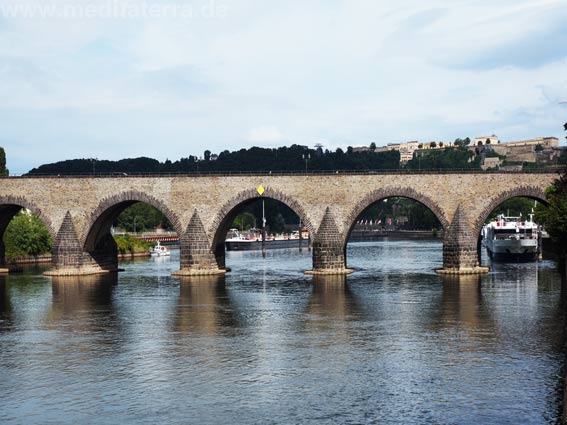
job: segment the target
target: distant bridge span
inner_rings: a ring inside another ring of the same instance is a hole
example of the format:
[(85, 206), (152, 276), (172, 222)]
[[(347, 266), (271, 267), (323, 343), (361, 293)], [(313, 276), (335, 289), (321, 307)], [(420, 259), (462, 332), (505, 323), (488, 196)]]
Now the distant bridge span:
[[(448, 273), (464, 274), (480, 272), (477, 243), (482, 224), (493, 209), (505, 200), (518, 196), (524, 196), (545, 202), (545, 190), (557, 176), (553, 173), (472, 172), (402, 173), (339, 173), (307, 174), (253, 174), (227, 175), (47, 177), (13, 177), (0, 179), (0, 232), (2, 236), (11, 218), (23, 207), (31, 210), (44, 222), (54, 239), (52, 275), (75, 275), (101, 273), (117, 269), (117, 249), (110, 232), (112, 220), (127, 207), (138, 201), (153, 205), (167, 216), (180, 238), (180, 275), (195, 275), (224, 273), (224, 237), (235, 216), (243, 205), (263, 197), (281, 201), (295, 211), (309, 229), (313, 243), (313, 272), (324, 274), (348, 273), (346, 258), (346, 242), (358, 216), (375, 202), (389, 197), (407, 197), (424, 204), (435, 214), (444, 228), (443, 270)], [(4, 259), (4, 245), (0, 242), (0, 259)], [(261, 185), (265, 190), (262, 196), (257, 190)]]

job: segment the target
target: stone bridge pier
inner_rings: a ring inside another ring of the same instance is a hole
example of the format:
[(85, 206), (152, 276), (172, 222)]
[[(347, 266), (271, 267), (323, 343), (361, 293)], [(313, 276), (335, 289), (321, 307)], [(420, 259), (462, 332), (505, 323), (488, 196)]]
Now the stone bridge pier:
[[(122, 177), (72, 177), (0, 178), (0, 235), (4, 232), (11, 218), (22, 208), (30, 210), (44, 222), (54, 240), (50, 275), (83, 275), (118, 271), (117, 248), (111, 233), (111, 228), (116, 217), (135, 202), (144, 202), (157, 208), (169, 219), (180, 238), (180, 261), (178, 275), (212, 275), (226, 273), (224, 239), (234, 219), (244, 206), (263, 198), (276, 199), (295, 211), (310, 232), (312, 244), (313, 264), (308, 273), (319, 275), (347, 274), (352, 272), (346, 250), (348, 238), (358, 218), (375, 203), (393, 197), (410, 198), (425, 205), (435, 214), (444, 230), (442, 274), (471, 274), (487, 272), (479, 263), (479, 235), (485, 219), (503, 201), (518, 196), (524, 196), (545, 202), (545, 190), (555, 178), (554, 174), (506, 173), (472, 173), (384, 174), (370, 173), (350, 174), (331, 173), (308, 175), (245, 175)], [(4, 245), (0, 242), (0, 262), (4, 262)]]

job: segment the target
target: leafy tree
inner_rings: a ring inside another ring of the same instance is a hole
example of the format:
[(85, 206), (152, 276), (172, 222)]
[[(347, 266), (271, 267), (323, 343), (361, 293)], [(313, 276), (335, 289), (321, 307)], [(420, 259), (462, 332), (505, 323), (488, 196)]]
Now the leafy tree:
[[(536, 211), (536, 218), (539, 223), (542, 223), (549, 234), (560, 250), (561, 266), (567, 278), (567, 167), (560, 172), (558, 177), (550, 187), (546, 189), (546, 195), (548, 202), (547, 206), (540, 206)], [(567, 123), (564, 123), (564, 130), (567, 131)]]
[(430, 147), (432, 148), (436, 148), (437, 144), (437, 143), (433, 141), (430, 143)]
[(270, 228), (271, 232), (278, 233), (280, 233), (284, 231), (285, 223), (286, 225), (283, 215), (280, 213), (278, 213), (275, 218)]
[(143, 252), (148, 251), (150, 247), (150, 243), (146, 241), (140, 240), (134, 237), (127, 233), (122, 236), (114, 236), (117, 246), (118, 251), (120, 254), (124, 254), (128, 253), (132, 254), (136, 252)]
[(466, 146), (470, 145), (471, 141), (469, 137), (466, 137), (464, 140), (464, 146)]
[(252, 213), (248, 212), (243, 212), (236, 217), (233, 221), (232, 226), (233, 228), (237, 228), (242, 231), (249, 230), (251, 228), (256, 227), (256, 218)]
[(485, 142), (486, 145), (490, 145), (491, 143), (490, 139), (488, 137)]
[(211, 151), (209, 150), (205, 150), (204, 153), (204, 159), (205, 161), (209, 161), (211, 156)]
[(407, 163), (406, 168), (414, 170), (422, 169), (423, 170), (461, 169), (480, 169), (480, 157), (475, 157), (474, 153), (463, 147), (449, 147), (451, 148), (432, 150), (428, 150), (420, 152), (420, 158), (415, 157)]
[(398, 197), (392, 197), (375, 203), (366, 210), (358, 219), (361, 220), (381, 220), (384, 225), (388, 217), (397, 218), (404, 215), (409, 221), (402, 227), (412, 230), (426, 230), (439, 229), (441, 225), (434, 213), (424, 205), (418, 202), (408, 198)]
[(6, 251), (6, 256), (9, 258), (24, 256), (36, 256), (48, 253), (51, 251), (53, 241), (49, 232), (45, 226), (38, 217), (24, 211), (17, 214), (8, 225), (4, 235), (4, 240)]
[(371, 151), (375, 151), (376, 149), (376, 143), (374, 142), (373, 141), (370, 145), (370, 149)]
[(537, 144), (535, 148), (535, 152), (540, 152), (544, 150), (543, 146), (541, 144)]
[(444, 145), (444, 143), (443, 142), (439, 142), (439, 147), (443, 147)]
[(4, 148), (0, 147), (0, 176), (7, 176), (9, 175), (9, 171), (6, 167), (6, 156)]
[(421, 143), (418, 145), (418, 149), (422, 149), (423, 147), (423, 143)]
[(567, 256), (567, 170), (563, 170), (555, 181), (553, 185), (546, 190), (546, 196), (548, 201), (548, 205), (539, 207), (536, 212), (536, 217), (537, 221), (545, 226), (545, 228), (553, 240), (561, 250), (561, 256), (564, 260)]
[(529, 214), (531, 213), (535, 206), (535, 201), (524, 197), (514, 197), (504, 202), (497, 207), (490, 215), (487, 220), (487, 222), (491, 221), (497, 216), (501, 214), (517, 217), (520, 216), (527, 219)]
[(114, 225), (124, 229), (128, 232), (142, 232), (156, 227), (159, 225), (167, 229), (171, 229), (172, 225), (163, 213), (150, 205), (141, 202), (137, 202), (122, 212), (115, 221)]

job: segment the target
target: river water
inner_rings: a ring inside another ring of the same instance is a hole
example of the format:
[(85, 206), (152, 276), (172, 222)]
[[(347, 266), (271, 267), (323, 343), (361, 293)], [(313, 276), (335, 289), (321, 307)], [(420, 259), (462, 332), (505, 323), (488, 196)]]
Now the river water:
[(169, 275), (178, 268), (178, 252), (169, 257), (123, 263), (125, 270), (117, 276), (57, 279), (42, 277), (40, 269), (29, 269), (23, 274), (0, 277), (0, 423), (75, 424), (81, 423), (304, 424), (414, 423), (419, 424), (502, 424), (555, 423), (560, 419), (564, 360), (564, 321), (561, 282), (554, 263), (495, 265), (489, 275), (458, 280), (437, 276), (432, 270), (442, 265), (442, 245), (436, 241), (386, 241), (348, 244), (348, 259), (358, 272), (345, 278), (318, 279), (301, 273), (312, 265), (308, 250), (269, 251), (265, 260), (256, 252), (227, 252), (227, 263), (233, 270), (226, 277), (182, 280)]

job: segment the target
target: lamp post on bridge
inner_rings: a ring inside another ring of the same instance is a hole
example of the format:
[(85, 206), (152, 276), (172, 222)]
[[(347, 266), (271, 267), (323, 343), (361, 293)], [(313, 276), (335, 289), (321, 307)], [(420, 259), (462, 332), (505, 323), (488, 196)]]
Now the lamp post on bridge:
[(95, 158), (91, 158), (90, 160), (92, 163), (92, 171), (93, 177), (96, 173), (95, 168), (95, 166), (97, 159)]
[(302, 159), (306, 160), (305, 161), (305, 171), (307, 174), (307, 169), (308, 161), (311, 158), (310, 153), (307, 153), (302, 155)]

